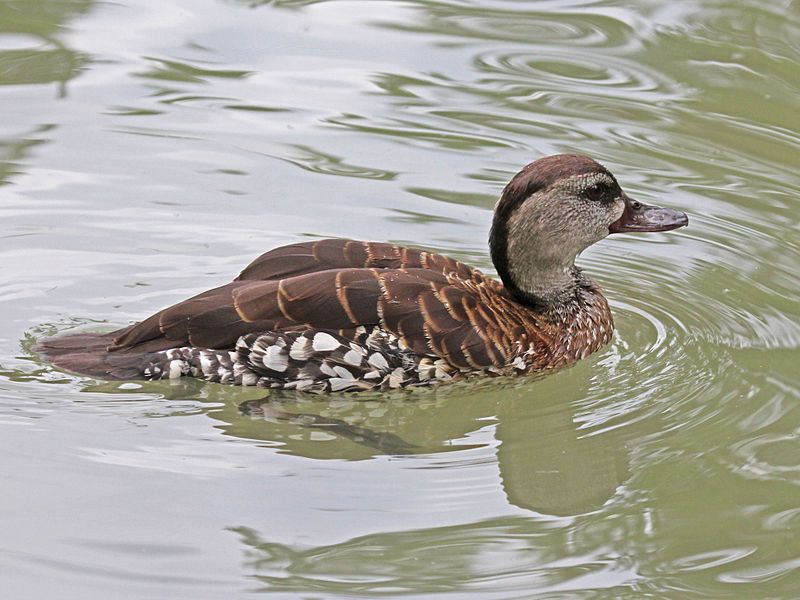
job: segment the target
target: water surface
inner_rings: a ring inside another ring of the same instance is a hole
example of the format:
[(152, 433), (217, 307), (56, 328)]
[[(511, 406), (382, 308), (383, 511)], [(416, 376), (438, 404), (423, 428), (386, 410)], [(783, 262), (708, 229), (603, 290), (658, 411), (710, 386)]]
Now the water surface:
[[(798, 158), (800, 149), (800, 7), (797, 2), (439, 1), (378, 1), (124, 0), (118, 2), (14, 0), (0, 3), (0, 399), (0, 584), (7, 598), (208, 598), (253, 596), (337, 598), (393, 596), (410, 598), (795, 597), (800, 586), (800, 490)], [(493, 203), (508, 178), (530, 160), (556, 151), (589, 153), (613, 170), (631, 196), (687, 211), (690, 228), (646, 237), (617, 236), (584, 252), (579, 263), (606, 288), (618, 326), (613, 344), (575, 366), (548, 377), (464, 384), (390, 396), (296, 398), (197, 382), (105, 383), (74, 377), (39, 363), (27, 350), (33, 338), (59, 330), (120, 327), (177, 300), (227, 281), (252, 258), (276, 245), (322, 236), (365, 238), (431, 247), (492, 271), (486, 242)]]

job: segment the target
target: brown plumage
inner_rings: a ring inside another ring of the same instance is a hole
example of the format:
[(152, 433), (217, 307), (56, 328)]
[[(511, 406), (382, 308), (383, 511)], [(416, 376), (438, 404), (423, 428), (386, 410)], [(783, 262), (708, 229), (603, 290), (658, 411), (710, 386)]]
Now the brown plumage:
[(213, 380), (304, 389), (359, 389), (421, 384), (472, 372), (515, 373), (558, 367), (587, 356), (611, 340), (613, 325), (610, 310), (598, 287), (573, 266), (575, 255), (611, 231), (662, 231), (687, 224), (683, 213), (643, 205), (625, 196), (608, 170), (585, 156), (563, 155), (536, 160), (512, 179), (498, 202), (490, 242), (493, 258), (503, 284), (450, 257), (386, 243), (329, 239), (292, 244), (269, 251), (249, 264), (234, 281), (175, 304), (130, 327), (108, 334), (81, 334), (43, 340), (37, 348), (59, 367), (103, 378), (164, 377), (191, 374)]

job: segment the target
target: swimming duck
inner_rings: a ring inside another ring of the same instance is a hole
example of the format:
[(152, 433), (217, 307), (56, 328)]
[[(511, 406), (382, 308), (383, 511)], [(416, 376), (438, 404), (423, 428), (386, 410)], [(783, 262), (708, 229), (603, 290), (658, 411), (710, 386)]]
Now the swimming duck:
[(496, 205), (489, 241), (491, 256), (501, 283), (460, 261), (438, 254), (387, 243), (334, 239), (303, 242), (273, 249), (255, 259), (235, 280), (168, 307), (141, 322), (111, 333), (80, 333), (44, 339), (35, 349), (63, 369), (104, 379), (157, 379), (193, 376), (216, 382), (318, 392), (396, 388), (436, 383), (478, 373), (508, 375), (556, 369), (590, 355), (612, 339), (613, 317), (600, 288), (573, 263), (581, 251), (612, 233), (665, 231), (685, 226), (689, 220), (683, 212), (643, 204), (627, 196), (609, 170), (587, 156), (566, 154), (544, 157), (524, 167), (509, 181)]

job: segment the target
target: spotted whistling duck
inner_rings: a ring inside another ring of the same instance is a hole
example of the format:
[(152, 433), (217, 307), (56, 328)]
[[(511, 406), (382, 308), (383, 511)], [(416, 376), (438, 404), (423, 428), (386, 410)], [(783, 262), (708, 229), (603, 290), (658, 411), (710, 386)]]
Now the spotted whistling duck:
[(607, 168), (582, 155), (555, 155), (539, 159), (523, 168), (506, 186), (496, 206), (489, 241), (492, 260), (502, 283), (463, 263), (440, 254), (386, 243), (335, 239), (302, 242), (270, 250), (253, 261), (235, 280), (169, 307), (138, 323), (111, 333), (80, 333), (45, 339), (35, 348), (60, 368), (104, 379), (159, 379), (192, 376), (215, 382), (309, 391), (347, 391), (427, 385), (476, 373), (510, 375), (558, 368), (588, 356), (610, 341), (613, 329), (612, 314), (600, 288), (573, 263), (580, 252), (611, 233), (665, 231), (688, 225), (685, 213), (646, 205), (627, 196)]

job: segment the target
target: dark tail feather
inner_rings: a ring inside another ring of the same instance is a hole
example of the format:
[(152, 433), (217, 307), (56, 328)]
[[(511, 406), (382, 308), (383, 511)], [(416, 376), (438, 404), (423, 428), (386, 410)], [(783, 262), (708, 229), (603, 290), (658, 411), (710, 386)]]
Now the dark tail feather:
[(144, 366), (149, 362), (150, 353), (135, 352), (127, 353), (121, 351), (110, 353), (107, 349), (119, 332), (103, 333), (81, 333), (61, 335), (41, 340), (33, 347), (33, 351), (41, 355), (59, 368), (76, 373), (102, 379), (123, 380), (142, 379)]

